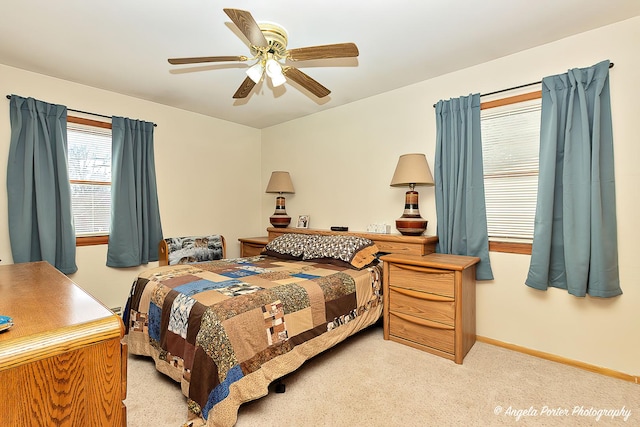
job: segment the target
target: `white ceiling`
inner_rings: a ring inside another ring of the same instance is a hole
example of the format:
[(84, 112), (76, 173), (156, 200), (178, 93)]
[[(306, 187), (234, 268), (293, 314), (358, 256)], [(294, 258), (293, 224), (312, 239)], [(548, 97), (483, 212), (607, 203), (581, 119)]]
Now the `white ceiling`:
[[(378, 94), (530, 48), (595, 28), (640, 15), (639, 0), (270, 0), (229, 0), (223, 3), (215, 0), (4, 0), (0, 5), (0, 63), (11, 66), (151, 101), (258, 128), (263, 128)], [(289, 48), (348, 42), (355, 42), (361, 55), (354, 59), (332, 59), (298, 62), (296, 66), (333, 92), (320, 100), (291, 82), (275, 89), (263, 80), (245, 100), (233, 100), (232, 96), (245, 77), (247, 62), (173, 66), (166, 61), (171, 57), (250, 55), (246, 40), (223, 11), (225, 7), (249, 10), (257, 22), (270, 21), (283, 26), (289, 33)]]

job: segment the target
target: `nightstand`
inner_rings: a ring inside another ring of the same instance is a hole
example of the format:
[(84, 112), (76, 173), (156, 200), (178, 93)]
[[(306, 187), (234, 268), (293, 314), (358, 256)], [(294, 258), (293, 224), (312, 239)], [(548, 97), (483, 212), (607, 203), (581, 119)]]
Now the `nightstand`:
[(262, 237), (239, 238), (241, 246), (240, 255), (242, 257), (247, 257), (256, 256), (260, 254), (268, 242), (268, 236), (260, 236)]
[(423, 256), (389, 254), (380, 258), (384, 261), (383, 293), (384, 297), (384, 339), (399, 342), (452, 360), (459, 365), (476, 341), (475, 292), (475, 265), (481, 260), (475, 257), (441, 254), (434, 254)]

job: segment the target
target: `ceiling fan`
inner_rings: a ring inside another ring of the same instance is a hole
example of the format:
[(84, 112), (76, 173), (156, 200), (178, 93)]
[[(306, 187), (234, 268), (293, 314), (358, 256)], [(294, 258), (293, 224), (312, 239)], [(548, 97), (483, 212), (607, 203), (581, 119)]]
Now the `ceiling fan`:
[(250, 51), (253, 57), (241, 56), (219, 56), (180, 58), (168, 58), (169, 63), (177, 65), (212, 62), (239, 61), (257, 61), (246, 72), (247, 76), (233, 96), (235, 99), (246, 98), (254, 87), (262, 78), (265, 73), (270, 77), (273, 86), (279, 86), (285, 83), (287, 77), (319, 98), (327, 96), (331, 91), (297, 68), (285, 64), (286, 61), (297, 61), (321, 59), (357, 57), (359, 53), (357, 46), (353, 43), (344, 43), (314, 46), (291, 49), (287, 49), (288, 37), (286, 30), (277, 24), (269, 23), (257, 24), (250, 12), (242, 10), (225, 8), (225, 12), (250, 43)]

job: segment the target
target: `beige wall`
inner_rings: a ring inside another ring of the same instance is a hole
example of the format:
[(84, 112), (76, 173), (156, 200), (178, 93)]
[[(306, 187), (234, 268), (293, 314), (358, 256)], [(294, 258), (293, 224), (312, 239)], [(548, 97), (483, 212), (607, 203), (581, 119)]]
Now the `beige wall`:
[[(108, 115), (115, 115), (151, 121), (158, 125), (154, 132), (157, 175), (162, 224), (165, 236), (192, 235), (219, 232), (225, 234), (229, 256), (239, 256), (237, 237), (260, 234), (261, 221), (260, 148), (260, 131), (255, 129), (161, 105), (0, 65), (0, 93), (32, 97), (48, 102), (66, 105), (70, 108)], [(123, 306), (137, 272), (147, 267), (156, 266), (156, 262), (138, 268), (118, 269), (106, 267), (106, 245), (77, 248), (78, 272), (69, 277), (109, 307)], [(0, 258), (3, 264), (12, 263), (8, 232), (6, 182), (6, 171), (0, 175)], [(10, 141), (9, 103), (6, 98), (0, 106), (0, 170), (5, 171)]]
[[(482, 93), (534, 81), (576, 66), (587, 66), (608, 58), (616, 64), (611, 74), (618, 207), (620, 271), (624, 296), (608, 300), (572, 297), (562, 290), (536, 291), (524, 286), (529, 256), (491, 253), (495, 281), (478, 283), (477, 319), (479, 335), (640, 376), (640, 345), (637, 338), (640, 327), (640, 289), (634, 272), (639, 234), (635, 219), (640, 207), (638, 162), (640, 147), (634, 126), (640, 116), (640, 104), (634, 99), (640, 91), (640, 83), (635, 75), (640, 67), (640, 57), (635, 53), (640, 41), (640, 18), (627, 21), (514, 55), (260, 131), (168, 107), (11, 68), (0, 65), (0, 93), (29, 96), (83, 110), (157, 122), (155, 137), (161, 213), (165, 235), (183, 235), (222, 231), (227, 238), (229, 256), (238, 256), (237, 237), (263, 234), (274, 207), (274, 197), (263, 192), (272, 170), (289, 170), (297, 193), (287, 196), (287, 212), (294, 218), (309, 213), (313, 229), (345, 224), (352, 230), (364, 230), (369, 223), (392, 223), (402, 212), (405, 189), (388, 187), (399, 154), (422, 151), (433, 165), (435, 130), (433, 105), (436, 101), (476, 92)], [(136, 273), (145, 267), (115, 270), (105, 267), (106, 246), (78, 248), (78, 272), (71, 278), (110, 307), (122, 305)], [(3, 264), (11, 263), (6, 206), (6, 175), (0, 174), (0, 256)], [(0, 164), (6, 164), (10, 132), (8, 102), (0, 103)], [(421, 214), (430, 221), (427, 234), (436, 234), (433, 188), (420, 188)]]
[[(301, 214), (310, 214), (312, 228), (327, 228), (332, 225), (347, 225), (352, 230), (364, 230), (369, 223), (384, 222), (391, 224), (402, 212), (405, 190), (389, 186), (398, 155), (411, 152), (424, 152), (432, 165), (435, 151), (435, 121), (433, 104), (439, 100), (478, 92), (483, 93), (540, 80), (545, 76), (560, 73), (574, 67), (589, 66), (608, 58), (616, 65), (611, 71), (611, 92), (614, 126), (619, 238), (620, 272), (624, 295), (615, 299), (576, 298), (561, 290), (537, 291), (524, 286), (530, 256), (492, 252), (491, 257), (495, 280), (477, 284), (477, 331), (479, 335), (634, 375), (640, 375), (640, 289), (635, 268), (639, 235), (636, 217), (640, 209), (638, 160), (640, 153), (636, 128), (640, 114), (640, 81), (637, 76), (640, 60), (637, 49), (640, 44), (640, 17), (511, 56), (263, 130), (262, 135), (262, 179), (266, 180), (273, 169), (290, 170), (297, 194), (287, 197), (287, 211), (294, 218)], [(420, 192), (421, 214), (430, 221), (427, 234), (436, 234), (434, 189), (421, 187)], [(267, 217), (273, 207), (273, 197), (263, 194), (263, 226), (268, 226)]]

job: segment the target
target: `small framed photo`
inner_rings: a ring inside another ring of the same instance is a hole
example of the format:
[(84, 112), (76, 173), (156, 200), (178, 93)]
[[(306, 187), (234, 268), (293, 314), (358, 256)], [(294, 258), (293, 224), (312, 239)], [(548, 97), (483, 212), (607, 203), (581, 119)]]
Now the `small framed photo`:
[(299, 215), (298, 218), (297, 224), (297, 228), (309, 228), (309, 215)]

